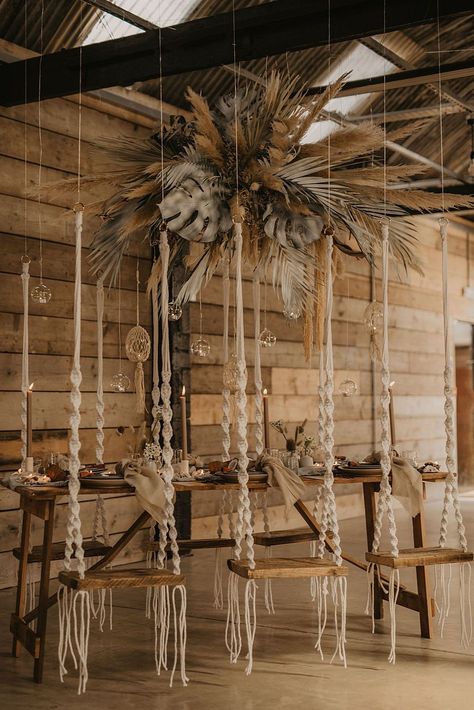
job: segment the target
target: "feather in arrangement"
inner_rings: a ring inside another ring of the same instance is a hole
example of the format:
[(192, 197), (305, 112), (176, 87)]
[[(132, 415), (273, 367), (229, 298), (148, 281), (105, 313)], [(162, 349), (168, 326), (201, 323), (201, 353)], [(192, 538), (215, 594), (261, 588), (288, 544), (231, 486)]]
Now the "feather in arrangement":
[[(325, 284), (320, 250), (314, 247), (329, 220), (336, 231), (335, 246), (342, 252), (371, 261), (380, 250), (380, 219), (385, 215), (391, 217), (390, 244), (392, 256), (405, 268), (421, 269), (416, 254), (416, 229), (409, 215), (414, 209), (428, 212), (440, 208), (440, 196), (428, 192), (394, 189), (390, 186), (424, 170), (419, 166), (371, 166), (371, 157), (387, 141), (402, 137), (405, 128), (386, 134), (383, 128), (363, 123), (333, 131), (328, 152), (328, 138), (312, 143), (303, 142), (310, 126), (320, 118), (327, 102), (336, 95), (345, 80), (343, 76), (318, 97), (307, 96), (297, 77), (288, 80), (274, 71), (265, 82), (244, 84), (236, 95), (222, 96), (214, 107), (190, 88), (187, 93), (193, 118), (175, 117), (146, 140), (110, 140), (103, 146), (112, 162), (105, 177), (119, 187), (115, 195), (102, 206), (103, 223), (93, 241), (91, 258), (94, 269), (113, 281), (131, 240), (149, 238), (153, 244), (163, 222), (168, 229), (171, 247), (170, 268), (182, 260), (186, 242), (201, 242), (202, 254), (192, 263), (187, 263), (188, 277), (175, 301), (184, 304), (204, 286), (223, 258), (232, 258), (234, 247), (232, 233), (232, 220), (243, 216), (244, 257), (251, 267), (265, 274), (269, 269), (284, 306), (297, 306), (304, 316), (308, 340), (318, 329), (313, 319), (318, 310), (318, 293)], [(472, 206), (472, 198), (444, 194), (445, 206)], [(161, 271), (158, 260), (151, 277), (153, 290), (159, 285)]]

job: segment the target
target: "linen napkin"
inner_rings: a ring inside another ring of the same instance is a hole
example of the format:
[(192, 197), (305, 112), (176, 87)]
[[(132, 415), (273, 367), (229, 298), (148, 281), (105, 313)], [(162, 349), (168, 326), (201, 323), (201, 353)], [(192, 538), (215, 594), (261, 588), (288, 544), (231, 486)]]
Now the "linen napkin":
[(268, 476), (268, 485), (272, 487), (277, 487), (281, 490), (285, 504), (286, 511), (288, 512), (297, 500), (301, 498), (305, 490), (305, 485), (298, 475), (284, 466), (279, 459), (262, 453), (258, 458), (255, 466), (256, 470), (265, 472)]
[(413, 518), (420, 513), (423, 495), (423, 483), (421, 475), (408, 460), (394, 456), (392, 460), (392, 492), (394, 496), (402, 505)]
[(155, 462), (147, 462), (141, 459), (132, 461), (126, 460), (122, 462), (124, 473), (124, 478), (127, 483), (135, 488), (135, 495), (140, 505), (159, 523), (163, 521), (165, 517), (165, 502), (164, 483), (157, 469)]

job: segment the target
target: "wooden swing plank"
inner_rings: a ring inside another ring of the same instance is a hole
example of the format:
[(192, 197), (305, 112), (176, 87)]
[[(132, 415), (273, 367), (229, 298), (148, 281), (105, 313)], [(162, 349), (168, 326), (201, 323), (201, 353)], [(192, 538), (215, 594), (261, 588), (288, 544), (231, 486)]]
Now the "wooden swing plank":
[[(234, 547), (236, 541), (232, 538), (206, 538), (204, 539), (183, 539), (177, 540), (179, 550), (206, 549), (225, 548)], [(159, 551), (159, 541), (150, 541), (145, 546), (145, 550), (150, 551)], [(168, 542), (166, 549), (170, 549), (170, 545)]]
[(452, 548), (430, 547), (425, 547), (421, 548), (413, 548), (400, 550), (398, 557), (394, 557), (389, 551), (384, 551), (375, 553), (371, 552), (367, 552), (365, 557), (368, 562), (374, 563), (396, 569), (423, 566), (442, 564), (469, 562), (473, 560), (474, 556), (472, 552), (465, 552), (459, 549)]
[(270, 547), (276, 545), (290, 544), (294, 543), (317, 540), (319, 537), (317, 533), (309, 528), (307, 527), (293, 529), (272, 531), (269, 533), (256, 533), (253, 535), (255, 544), (266, 547)]
[[(100, 542), (91, 540), (83, 541), (84, 557), (88, 558), (93, 557), (101, 557), (112, 548)], [(65, 553), (65, 542), (58, 542), (53, 544), (51, 550), (50, 560), (59, 560), (64, 559)], [(34, 546), (28, 554), (28, 564), (41, 562), (43, 553), (43, 547), (39, 544), (38, 546)], [(21, 549), (18, 547), (13, 549), (13, 555), (19, 560), (21, 556)], [(73, 553), (73, 558), (75, 557), (75, 553)]]
[(305, 558), (268, 558), (255, 560), (255, 568), (250, 569), (248, 560), (236, 560), (232, 559), (228, 560), (228, 566), (231, 571), (240, 576), (247, 579), (286, 578), (290, 579), (303, 578), (309, 578), (319, 576), (346, 576), (348, 573), (348, 568), (344, 565), (339, 566), (327, 560), (311, 557)]
[(137, 568), (120, 570), (115, 569), (87, 570), (82, 580), (77, 571), (61, 571), (58, 577), (61, 584), (77, 591), (95, 589), (126, 588), (135, 588), (161, 586), (175, 586), (184, 584), (184, 575), (177, 575), (166, 569)]

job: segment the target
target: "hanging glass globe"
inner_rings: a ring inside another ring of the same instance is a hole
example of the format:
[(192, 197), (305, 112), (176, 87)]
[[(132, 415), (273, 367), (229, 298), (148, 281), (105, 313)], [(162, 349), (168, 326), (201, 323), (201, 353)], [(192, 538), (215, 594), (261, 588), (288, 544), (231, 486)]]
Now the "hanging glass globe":
[(223, 373), (223, 384), (224, 388), (228, 389), (231, 393), (235, 393), (238, 388), (239, 372), (237, 356), (234, 352), (228, 361), (224, 364)]
[(371, 333), (375, 333), (379, 328), (383, 321), (383, 308), (382, 304), (374, 300), (366, 308), (364, 314), (364, 322), (370, 334)]
[(173, 301), (171, 301), (168, 306), (168, 316), (169, 320), (173, 321), (177, 321), (181, 318), (182, 314), (182, 309), (181, 305), (176, 303)]
[(197, 357), (204, 358), (208, 356), (210, 352), (211, 348), (209, 342), (201, 337), (199, 339), (191, 343), (191, 353)]
[(356, 395), (358, 392), (358, 387), (357, 383), (350, 379), (345, 379), (340, 383), (338, 390), (340, 394), (346, 397), (350, 397)]
[(260, 333), (259, 338), (259, 344), (263, 347), (268, 348), (272, 347), (276, 344), (277, 338), (268, 328), (264, 328), (264, 330)]
[(301, 314), (301, 309), (298, 305), (293, 303), (284, 307), (283, 313), (284, 317), (288, 320), (296, 320), (300, 318)]
[(125, 374), (121, 372), (119, 372), (112, 377), (110, 384), (112, 391), (119, 393), (128, 391), (130, 385), (130, 381), (129, 377)]
[(40, 284), (34, 287), (31, 292), (31, 298), (33, 302), (41, 304), (47, 304), (51, 299), (52, 293), (49, 287), (44, 284), (45, 283), (40, 282)]

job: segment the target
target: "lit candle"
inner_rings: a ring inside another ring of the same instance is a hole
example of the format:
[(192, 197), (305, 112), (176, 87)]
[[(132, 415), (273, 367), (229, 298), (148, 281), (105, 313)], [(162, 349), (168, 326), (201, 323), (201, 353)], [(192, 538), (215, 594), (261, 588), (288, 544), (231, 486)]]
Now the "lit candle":
[(392, 381), (389, 386), (389, 394), (390, 398), (389, 407), (389, 418), (390, 426), (391, 442), (393, 448), (396, 443), (395, 428), (394, 405), (393, 398), (393, 387), (396, 382)]
[(28, 473), (33, 471), (32, 441), (32, 403), (33, 387), (34, 383), (31, 383), (26, 393), (26, 409), (27, 413), (26, 440), (26, 467)]
[(181, 411), (181, 443), (183, 454), (183, 460), (187, 460), (188, 453), (187, 444), (187, 413), (185, 387), (183, 384), (182, 392), (180, 397)]
[(263, 391), (263, 405), (264, 427), (264, 445), (267, 450), (270, 446), (270, 439), (269, 420), (268, 397), (267, 389), (265, 388)]

